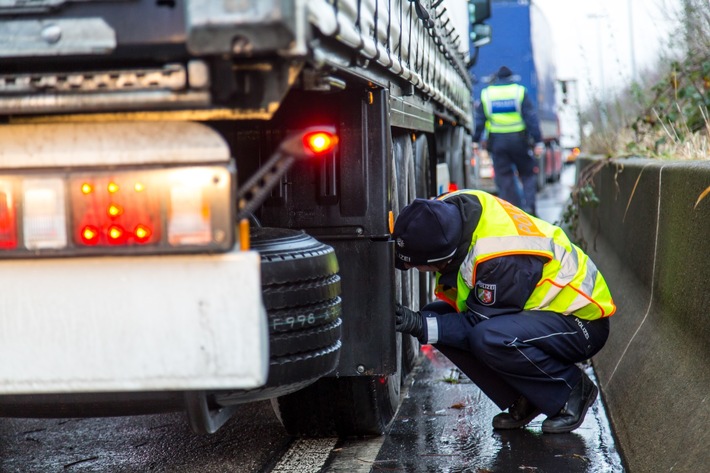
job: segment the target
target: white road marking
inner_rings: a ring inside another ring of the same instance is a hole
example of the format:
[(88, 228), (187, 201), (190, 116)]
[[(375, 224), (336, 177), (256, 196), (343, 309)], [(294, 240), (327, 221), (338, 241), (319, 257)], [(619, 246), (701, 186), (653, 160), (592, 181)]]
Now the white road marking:
[(325, 438), (323, 439), (297, 439), (272, 470), (272, 473), (315, 473), (320, 472), (331, 453), (338, 440), (337, 438)]
[[(369, 473), (375, 463), (376, 458), (387, 436), (383, 435), (366, 439), (355, 440), (348, 440), (340, 448), (334, 449), (339, 439), (335, 438), (315, 439), (297, 439), (271, 471), (271, 473), (316, 473), (320, 472), (335, 473)], [(326, 462), (332, 457), (332, 462), (325, 468)]]
[(350, 440), (341, 448), (337, 449), (333, 460), (326, 470), (329, 473), (369, 473), (374, 465), (378, 454), (386, 438), (386, 434), (381, 436), (360, 440)]

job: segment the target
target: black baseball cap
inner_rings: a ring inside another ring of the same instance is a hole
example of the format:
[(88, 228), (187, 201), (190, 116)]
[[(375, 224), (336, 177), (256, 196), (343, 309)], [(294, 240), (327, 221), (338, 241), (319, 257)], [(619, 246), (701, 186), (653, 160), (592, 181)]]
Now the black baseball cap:
[(396, 220), (392, 237), (395, 242), (395, 268), (406, 271), (405, 263), (415, 266), (431, 264), (447, 260), (455, 254), (459, 244), (463, 227), (460, 211), (455, 204), (440, 200), (415, 199), (412, 203), (403, 208)]

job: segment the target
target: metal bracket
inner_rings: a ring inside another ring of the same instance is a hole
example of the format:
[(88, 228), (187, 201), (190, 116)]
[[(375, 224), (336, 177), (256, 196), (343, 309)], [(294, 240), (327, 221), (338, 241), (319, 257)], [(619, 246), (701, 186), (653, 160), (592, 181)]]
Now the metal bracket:
[(258, 208), (270, 194), (283, 175), (290, 169), (296, 159), (306, 159), (314, 156), (303, 146), (303, 139), (305, 135), (314, 130), (330, 132), (334, 134), (336, 130), (332, 127), (313, 127), (293, 133), (286, 137), (265, 164), (237, 190), (237, 221), (246, 218)]
[(188, 418), (191, 427), (194, 432), (198, 434), (211, 434), (215, 432), (234, 415), (237, 409), (236, 405), (232, 406), (215, 408), (209, 406), (206, 392), (202, 391), (185, 393), (185, 401)]

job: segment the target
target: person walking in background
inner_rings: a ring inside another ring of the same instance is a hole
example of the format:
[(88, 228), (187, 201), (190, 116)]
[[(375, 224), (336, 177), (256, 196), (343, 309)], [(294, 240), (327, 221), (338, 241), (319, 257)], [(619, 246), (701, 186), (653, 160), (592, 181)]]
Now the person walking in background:
[(397, 304), (395, 308), (395, 330), (413, 335), (423, 344), (433, 344), (504, 411), (493, 418), (494, 429), (515, 429), (525, 426), (541, 413), (548, 415), (541, 425), (543, 433), (563, 433), (578, 429), (599, 390), (577, 363), (590, 359), (605, 345), (609, 331), (609, 317), (617, 310), (606, 282), (589, 257), (572, 243), (561, 228), (527, 214), (503, 199), (479, 190), (463, 190), (450, 193), (433, 200), (417, 199), (402, 209), (394, 224), (395, 267), (401, 270), (414, 269), (436, 273), (435, 295), (440, 300), (427, 304), (419, 312)]
[[(474, 151), (477, 150), (485, 131), (487, 135), (487, 148), (491, 155), (495, 175), (494, 179), (500, 197), (530, 214), (536, 215), (537, 174), (539, 170), (535, 157), (545, 152), (538, 118), (532, 101), (525, 87), (515, 82), (513, 73), (507, 66), (502, 66), (495, 75), (495, 82), (482, 90), (480, 100), (475, 113)], [(529, 143), (531, 138), (535, 144), (533, 153), (531, 154)], [(520, 194), (518, 179), (522, 185), (522, 199)]]

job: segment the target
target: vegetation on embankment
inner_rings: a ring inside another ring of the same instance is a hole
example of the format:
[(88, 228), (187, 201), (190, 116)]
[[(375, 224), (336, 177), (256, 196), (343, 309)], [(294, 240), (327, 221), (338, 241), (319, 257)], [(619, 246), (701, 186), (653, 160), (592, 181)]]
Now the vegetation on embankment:
[(707, 0), (682, 0), (682, 8), (677, 21), (677, 32), (672, 37), (672, 51), (660, 51), (657, 65), (653, 70), (645, 71), (640, 79), (632, 83), (614, 97), (603, 99), (597, 98), (582, 115), (583, 123), (592, 123), (594, 132), (584, 138), (583, 149), (590, 154), (599, 154), (611, 157), (635, 156), (679, 160), (710, 160), (710, 43), (710, 11), (707, 7)]

